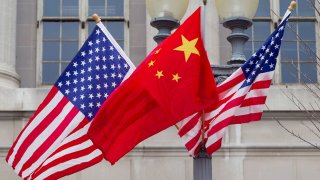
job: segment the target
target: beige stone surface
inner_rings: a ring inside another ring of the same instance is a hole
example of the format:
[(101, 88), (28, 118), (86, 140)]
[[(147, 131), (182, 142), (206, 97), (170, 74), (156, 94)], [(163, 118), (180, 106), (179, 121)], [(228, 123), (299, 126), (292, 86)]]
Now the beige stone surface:
[(144, 157), (135, 160), (132, 160), (132, 180), (162, 180), (183, 179), (187, 180), (189, 179), (191, 180), (187, 170), (187, 163), (189, 162), (184, 159), (186, 158), (168, 158), (164, 157), (152, 158), (142, 158)]
[(220, 157), (214, 157), (212, 160), (212, 169), (213, 177), (214, 179), (223, 180), (243, 180), (242, 173), (243, 175), (243, 157), (227, 157), (229, 156), (222, 157), (218, 156)]
[(5, 161), (5, 157), (1, 155), (0, 158), (0, 179), (3, 180), (19, 180), (22, 179), (18, 177), (13, 170)]
[(1, 121), (0, 122), (0, 148), (3, 147), (10, 147), (12, 144), (14, 140), (14, 121), (10, 120), (3, 120)]
[(91, 179), (93, 180), (108, 179), (113, 180), (111, 179), (124, 180), (130, 180), (131, 172), (131, 165), (130, 161), (126, 160), (121, 160), (115, 165), (111, 166), (108, 162), (104, 161), (82, 171), (76, 174), (71, 175), (62, 179), (69, 180), (87, 180)]
[(299, 158), (296, 164), (296, 171), (297, 179), (302, 180), (306, 179), (311, 180), (318, 180), (320, 176), (320, 157), (318, 156), (313, 156), (315, 157), (303, 158)]
[(243, 176), (245, 180), (271, 180), (269, 179), (276, 180), (292, 180), (296, 179), (295, 170), (295, 163), (292, 159), (287, 157), (285, 158), (260, 157), (259, 157), (255, 158), (249, 158), (244, 160), (243, 164), (244, 168), (244, 172)]

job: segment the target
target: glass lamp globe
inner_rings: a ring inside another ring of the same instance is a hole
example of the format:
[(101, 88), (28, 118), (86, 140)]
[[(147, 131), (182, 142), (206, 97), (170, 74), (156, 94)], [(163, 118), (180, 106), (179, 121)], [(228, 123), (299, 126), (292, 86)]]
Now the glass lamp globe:
[(259, 1), (260, 0), (215, 0), (216, 7), (219, 15), (224, 20), (237, 17), (244, 17), (250, 19), (251, 19), (254, 17), (258, 7)]
[(150, 16), (151, 16), (152, 20), (153, 18), (166, 17), (171, 17), (175, 19), (180, 21), (184, 15), (188, 7), (189, 1), (190, 0), (146, 0), (146, 6)]

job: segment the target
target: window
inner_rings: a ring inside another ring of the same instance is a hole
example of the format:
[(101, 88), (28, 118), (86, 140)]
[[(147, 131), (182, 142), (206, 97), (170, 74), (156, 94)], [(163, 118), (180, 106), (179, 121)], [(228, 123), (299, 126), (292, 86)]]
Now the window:
[[(314, 0), (307, 0), (305, 1), (297, 1), (297, 7), (292, 13), (287, 26), (281, 47), (281, 51), (278, 57), (278, 66), (277, 70), (278, 78), (274, 80), (277, 83), (314, 83), (318, 82), (317, 71), (316, 38), (316, 26), (317, 20), (315, 16)], [(261, 46), (261, 45), (279, 23), (281, 20), (280, 16), (284, 15), (291, 0), (283, 0), (279, 1), (273, 0), (268, 1), (260, 1), (256, 16), (253, 20), (253, 26), (246, 30), (246, 31), (250, 38), (245, 47), (245, 53), (246, 57), (250, 57), (253, 52)]]
[(244, 52), (246, 57), (251, 57), (252, 54), (262, 45), (266, 38), (270, 35), (271, 31), (270, 27), (271, 23), (270, 6), (270, 5), (269, 1), (263, 0), (258, 2), (260, 3), (259, 4), (255, 19), (253, 19), (253, 25), (244, 32), (248, 35), (249, 35), (249, 39), (244, 48)]
[[(310, 0), (306, 1), (298, 1), (296, 11), (294, 11), (292, 15), (288, 25), (288, 30), (286, 30), (283, 40), (283, 43), (281, 49), (281, 72), (282, 82), (287, 83), (317, 83), (317, 69), (316, 46), (316, 30), (315, 32), (316, 25), (315, 10), (313, 7), (314, 1)], [(280, 12), (283, 13), (285, 12), (285, 3), (290, 1), (280, 1)]]
[(41, 62), (39, 67), (42, 76), (39, 79), (40, 84), (45, 85), (53, 84), (66, 67), (95, 26), (95, 22), (91, 19), (91, 15), (95, 13), (99, 15), (103, 22), (110, 32), (118, 42), (123, 49), (125, 45), (125, 24), (124, 7), (125, 0), (58, 0), (39, 0), (39, 5), (43, 7), (39, 12), (41, 19), (39, 29), (41, 35), (41, 42), (39, 42), (40, 51), (38, 56)]

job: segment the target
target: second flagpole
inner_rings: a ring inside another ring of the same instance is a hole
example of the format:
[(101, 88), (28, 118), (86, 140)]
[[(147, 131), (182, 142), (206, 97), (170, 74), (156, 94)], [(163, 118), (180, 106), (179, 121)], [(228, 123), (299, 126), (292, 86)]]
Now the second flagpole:
[[(193, 165), (193, 179), (196, 180), (212, 180), (212, 157), (207, 153), (204, 142), (204, 117), (205, 113), (203, 110), (202, 119), (202, 137), (201, 148), (199, 153), (195, 158), (194, 156)], [(201, 8), (201, 33), (205, 48), (206, 46), (206, 10), (207, 0), (203, 0), (203, 5)]]

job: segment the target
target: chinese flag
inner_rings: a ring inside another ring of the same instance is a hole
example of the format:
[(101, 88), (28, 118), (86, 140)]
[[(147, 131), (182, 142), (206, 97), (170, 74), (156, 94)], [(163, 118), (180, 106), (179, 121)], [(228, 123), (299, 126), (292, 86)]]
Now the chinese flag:
[(200, 28), (200, 7), (169, 37), (164, 41), (152, 52), (148, 56), (130, 77), (123, 83), (111, 94), (97, 114), (90, 127), (88, 132), (89, 136), (95, 145), (103, 152), (105, 159), (109, 161), (113, 164), (128, 152), (134, 148), (138, 143), (151, 136), (171, 126), (192, 114), (215, 104), (217, 100), (216, 94), (216, 85), (214, 79), (201, 37)]

